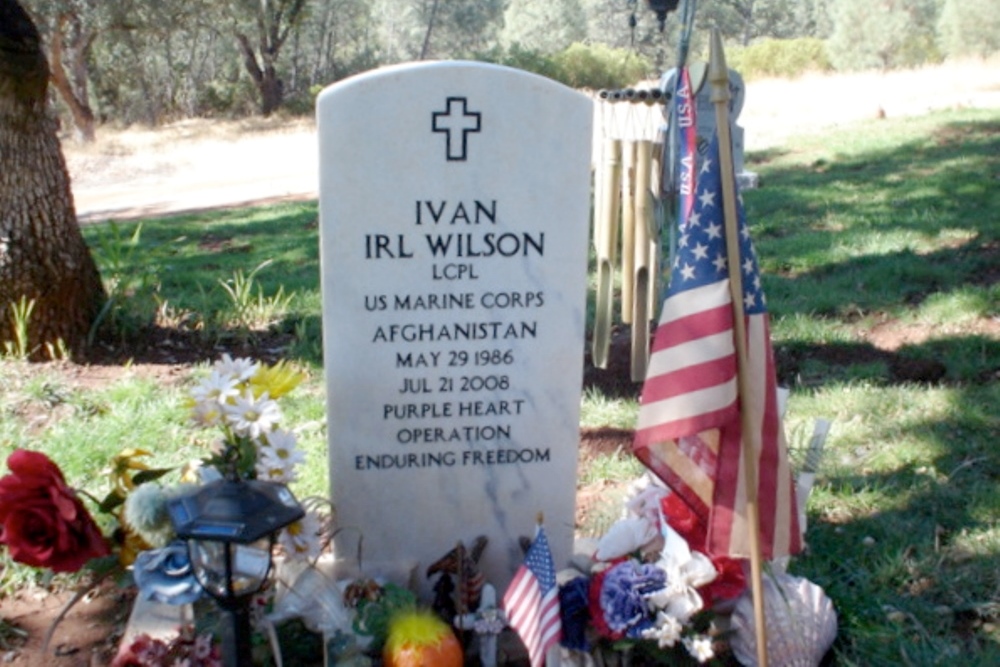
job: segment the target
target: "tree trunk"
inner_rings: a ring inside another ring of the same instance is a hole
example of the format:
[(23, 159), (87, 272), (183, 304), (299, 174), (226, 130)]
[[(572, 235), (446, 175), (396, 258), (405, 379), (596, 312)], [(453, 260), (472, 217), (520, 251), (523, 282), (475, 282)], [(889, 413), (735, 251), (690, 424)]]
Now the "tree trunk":
[(244, 66), (254, 83), (260, 96), (260, 109), (263, 116), (268, 116), (279, 108), (283, 101), (284, 88), (283, 83), (279, 77), (274, 62), (274, 58), (268, 59), (265, 52), (263, 68), (259, 63), (257, 55), (248, 37), (241, 33), (236, 33), (236, 38), (243, 56)]
[(82, 350), (91, 326), (103, 302), (104, 292), (99, 273), (77, 225), (67, 169), (56, 133), (55, 122), (46, 109), (49, 72), (37, 29), (16, 0), (0, 0), (0, 344), (14, 341), (13, 308), (22, 298), (35, 304), (28, 326), (28, 346), (32, 358), (43, 359), (62, 346), (73, 352)]
[(284, 100), (284, 83), (279, 77), (275, 68), (273, 65), (267, 65), (263, 70), (263, 76), (260, 82), (258, 82), (258, 87), (261, 97), (261, 114), (266, 117), (280, 108)]
[[(51, 81), (70, 111), (78, 139), (89, 143), (95, 140), (95, 118), (87, 99), (87, 86), (86, 59), (94, 36), (82, 28), (79, 19), (64, 13), (59, 15), (51, 35), (50, 53), (51, 57)], [(70, 52), (69, 63), (73, 73), (72, 83), (65, 70), (67, 45)], [(64, 34), (68, 26), (72, 29), (68, 46)]]
[(423, 60), (427, 58), (429, 53), (432, 33), (435, 22), (438, 6), (438, 0), (433, 0), (433, 1), (421, 50), (418, 60)]
[(277, 64), (281, 50), (291, 31), (298, 24), (307, 0), (280, 0), (279, 2), (261, 3), (256, 15), (256, 34), (259, 52), (259, 56), (246, 33), (236, 28), (234, 34), (242, 54), (245, 68), (260, 93), (262, 115), (268, 116), (279, 108), (284, 100), (284, 83), (278, 73)]

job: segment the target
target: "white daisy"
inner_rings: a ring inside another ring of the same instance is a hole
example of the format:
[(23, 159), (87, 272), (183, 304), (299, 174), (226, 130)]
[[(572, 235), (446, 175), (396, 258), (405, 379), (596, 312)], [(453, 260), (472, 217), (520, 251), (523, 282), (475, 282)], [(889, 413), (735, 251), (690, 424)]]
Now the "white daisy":
[(227, 422), (237, 435), (257, 439), (264, 433), (273, 429), (281, 419), (281, 412), (277, 402), (269, 398), (266, 392), (258, 398), (254, 398), (252, 391), (248, 390), (223, 406)]
[(234, 359), (226, 352), (221, 359), (214, 364), (214, 368), (221, 373), (233, 378), (239, 383), (247, 381), (254, 376), (259, 368), (259, 364), (254, 362), (248, 358), (238, 358)]
[(319, 556), (321, 551), (320, 536), (320, 524), (319, 519), (314, 513), (308, 512), (301, 520), (297, 521), (283, 529), (279, 536), (279, 541), (289, 558), (300, 560), (313, 560)]
[(219, 403), (225, 403), (229, 398), (237, 396), (239, 392), (237, 385), (237, 380), (228, 374), (213, 369), (210, 374), (191, 390), (190, 394), (193, 400), (198, 404), (210, 402)]
[(255, 468), (259, 479), (288, 484), (298, 479), (295, 468), (298, 464), (304, 462), (306, 458), (305, 452), (297, 447), (297, 439), (295, 433), (279, 428), (263, 433), (261, 442), (257, 445), (257, 452), (258, 456)]
[(191, 414), (192, 421), (197, 424), (206, 427), (211, 427), (221, 424), (223, 413), (222, 405), (216, 401), (203, 401), (197, 403), (192, 407)]
[(265, 481), (289, 484), (293, 482), (297, 479), (297, 475), (294, 464), (287, 459), (283, 459), (276, 456), (273, 451), (262, 448), (258, 450), (258, 457), (255, 466), (255, 470), (257, 474), (257, 478)]
[(703, 635), (699, 635), (692, 637), (688, 637), (683, 640), (685, 647), (690, 655), (696, 659), (699, 663), (703, 663), (711, 659), (715, 655), (712, 645), (712, 641), (710, 637)]
[(258, 448), (261, 455), (270, 456), (287, 462), (291, 465), (296, 465), (305, 461), (306, 455), (297, 445), (297, 437), (293, 432), (280, 428), (276, 428), (263, 434), (261, 445)]
[(677, 641), (681, 638), (682, 627), (678, 620), (671, 616), (661, 612), (657, 614), (657, 625), (643, 633), (644, 638), (653, 639), (657, 640), (659, 648), (666, 648), (673, 647)]

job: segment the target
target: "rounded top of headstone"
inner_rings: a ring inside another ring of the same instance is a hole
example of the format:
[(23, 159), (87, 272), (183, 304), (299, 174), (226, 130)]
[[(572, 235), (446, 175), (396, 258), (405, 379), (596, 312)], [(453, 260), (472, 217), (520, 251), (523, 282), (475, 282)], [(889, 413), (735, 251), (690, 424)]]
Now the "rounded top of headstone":
[[(731, 96), (729, 105), (731, 121), (735, 122), (742, 110), (745, 99), (745, 85), (741, 75), (736, 70), (729, 68), (729, 80)], [(708, 63), (696, 62), (689, 65), (689, 69), (695, 97), (704, 96), (707, 100), (711, 93), (711, 86), (707, 76)], [(672, 94), (676, 83), (676, 68), (672, 68), (663, 74), (660, 80), (660, 89), (666, 94)]]

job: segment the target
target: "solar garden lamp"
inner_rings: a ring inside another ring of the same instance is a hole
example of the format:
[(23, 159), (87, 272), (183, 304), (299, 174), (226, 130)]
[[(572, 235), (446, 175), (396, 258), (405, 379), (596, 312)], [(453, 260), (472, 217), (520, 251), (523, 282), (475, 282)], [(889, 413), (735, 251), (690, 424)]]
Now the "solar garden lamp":
[(200, 486), (193, 492), (168, 500), (168, 512), (178, 537), (186, 541), (191, 565), (200, 584), (217, 602), (224, 615), (222, 653), (226, 667), (246, 667), (252, 664), (251, 651), (250, 600), (265, 584), (272, 566), (272, 551), (278, 530), (304, 517), (304, 510), (284, 484), (244, 479), (232, 476)]

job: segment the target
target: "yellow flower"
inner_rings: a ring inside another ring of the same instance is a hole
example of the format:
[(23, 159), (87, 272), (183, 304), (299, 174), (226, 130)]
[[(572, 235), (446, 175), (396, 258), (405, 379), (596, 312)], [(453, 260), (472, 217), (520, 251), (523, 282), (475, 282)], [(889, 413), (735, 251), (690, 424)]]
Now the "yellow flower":
[(276, 399), (290, 392), (305, 378), (304, 374), (292, 368), (283, 360), (272, 366), (262, 365), (249, 382), (255, 398), (259, 398), (265, 391), (271, 399)]
[(182, 484), (197, 484), (200, 482), (199, 471), (202, 465), (202, 461), (189, 461), (182, 466), (180, 473), (180, 480)]
[(149, 465), (137, 459), (141, 457), (150, 456), (151, 452), (142, 449), (126, 448), (112, 459), (111, 481), (114, 489), (120, 492), (123, 497), (136, 487), (132, 478), (135, 471), (150, 470)]
[(143, 538), (126, 523), (122, 522), (121, 527), (123, 535), (118, 556), (119, 563), (124, 567), (132, 565), (139, 553), (152, 548)]

